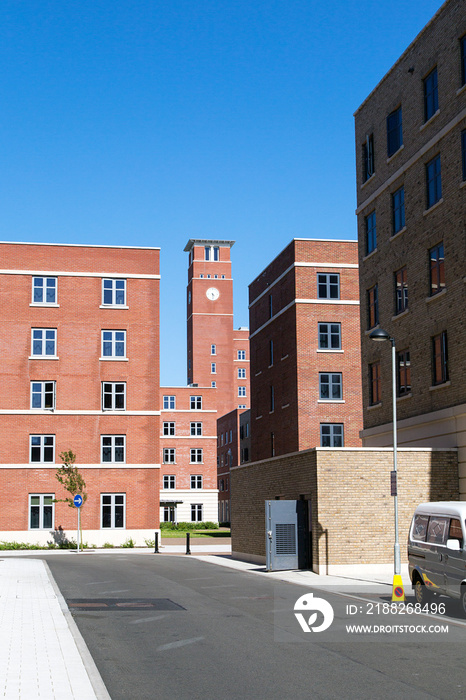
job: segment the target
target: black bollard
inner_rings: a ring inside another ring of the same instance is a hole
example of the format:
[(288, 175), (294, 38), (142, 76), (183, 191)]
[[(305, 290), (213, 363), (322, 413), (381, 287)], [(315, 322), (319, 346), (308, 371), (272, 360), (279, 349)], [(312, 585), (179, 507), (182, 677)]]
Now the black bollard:
[(186, 554), (189, 555), (191, 554), (190, 547), (190, 534), (188, 531), (186, 534)]
[(155, 532), (155, 542), (154, 553), (159, 553), (158, 535), (158, 532)]

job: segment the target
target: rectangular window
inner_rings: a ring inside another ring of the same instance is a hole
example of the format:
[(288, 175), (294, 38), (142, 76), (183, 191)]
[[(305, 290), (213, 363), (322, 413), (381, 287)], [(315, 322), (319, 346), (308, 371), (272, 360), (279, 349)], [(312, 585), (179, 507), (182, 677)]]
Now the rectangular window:
[(275, 436), (274, 432), (271, 432), (270, 436), (271, 452), (271, 456), (274, 457), (275, 455)]
[(102, 305), (109, 306), (126, 306), (126, 280), (122, 279), (102, 279)]
[(371, 405), (375, 405), (381, 402), (381, 388), (380, 373), (381, 371), (380, 366), (380, 362), (377, 362), (370, 365), (369, 368), (370, 402)]
[(46, 382), (42, 381), (40, 382), (31, 382), (31, 409), (55, 409), (55, 382)]
[(269, 296), (269, 318), (272, 318), (273, 314), (273, 298), (271, 293)]
[(323, 299), (340, 299), (340, 293), (339, 274), (318, 273), (317, 278), (318, 298)]
[(126, 436), (122, 435), (101, 435), (101, 463), (125, 463), (125, 448)]
[(202, 522), (203, 518), (203, 505), (201, 504), (191, 504), (191, 521), (194, 522)]
[(377, 245), (376, 226), (376, 215), (375, 210), (365, 217), (366, 236), (366, 256), (372, 252), (376, 249)]
[(337, 350), (341, 349), (341, 323), (318, 323), (318, 345), (319, 349), (328, 350)]
[(440, 155), (438, 155), (430, 161), (426, 166), (427, 203), (427, 208), (431, 207), (440, 200), (442, 196), (441, 177), (441, 168)]
[(246, 377), (246, 369), (244, 368), (238, 368), (238, 379), (245, 379)]
[(342, 400), (342, 373), (319, 373), (319, 396), (321, 400)]
[(466, 34), (460, 39), (461, 61), (461, 84), (462, 86), (466, 84)]
[(445, 287), (444, 253), (444, 247), (442, 242), (429, 251), (430, 269), (430, 295), (432, 296), (442, 291)]
[(102, 357), (122, 358), (126, 358), (126, 331), (120, 330), (102, 330)]
[(176, 487), (176, 479), (175, 475), (164, 475), (163, 478), (163, 489), (175, 489)]
[(29, 529), (33, 529), (50, 530), (54, 529), (54, 494), (29, 494)]
[(374, 153), (373, 138), (373, 134), (371, 134), (366, 136), (366, 140), (363, 146), (363, 182), (367, 181), (375, 172), (374, 163)]
[(407, 273), (407, 269), (408, 268), (404, 267), (395, 273), (395, 314), (403, 313), (408, 307), (408, 292)]
[(245, 397), (246, 395), (246, 387), (244, 386), (239, 386), (238, 389), (238, 397)]
[(57, 277), (33, 277), (32, 285), (32, 302), (35, 304), (51, 304), (55, 305), (57, 302)]
[(176, 463), (176, 449), (174, 448), (164, 448), (163, 451), (163, 463), (166, 464), (171, 464)]
[(447, 333), (445, 331), (432, 338), (433, 377), (433, 384), (436, 385), (447, 382), (449, 378), (448, 369)]
[(238, 350), (237, 353), (237, 359), (240, 360), (245, 360), (246, 358), (246, 354), (245, 350)]
[(273, 366), (274, 360), (274, 349), (273, 340), (270, 340), (269, 343), (269, 366)]
[(274, 386), (270, 386), (270, 412), (273, 412), (274, 410)]
[(435, 67), (426, 77), (423, 82), (424, 86), (424, 122), (428, 121), (436, 112), (438, 109), (438, 82), (437, 67)]
[(36, 328), (32, 328), (32, 348), (31, 352), (32, 356), (39, 358), (40, 357), (56, 357), (57, 341), (57, 329)]
[(216, 373), (216, 363), (211, 363), (211, 373)]
[(246, 409), (246, 404), (239, 404), (238, 407), (238, 409)]
[(163, 435), (166, 436), (174, 436), (175, 434), (175, 422), (163, 422)]
[(102, 410), (122, 411), (126, 410), (126, 383), (122, 382), (102, 382)]
[(463, 130), (461, 134), (461, 140), (462, 162), (462, 177), (463, 181), (466, 181), (466, 130)]
[(55, 444), (55, 435), (30, 435), (30, 463), (55, 463), (55, 457), (54, 452)]
[(199, 448), (193, 448), (191, 449), (190, 450), (190, 463), (202, 463), (203, 461), (203, 450)]
[(219, 247), (217, 246), (205, 246), (205, 260), (208, 261), (218, 261), (219, 259)]
[(211, 383), (211, 387), (214, 388), (216, 388), (216, 381), (212, 381)]
[(104, 529), (125, 528), (125, 516), (126, 494), (101, 494), (101, 527)]
[(191, 422), (190, 425), (190, 432), (191, 436), (198, 436), (202, 435), (202, 422)]
[(202, 396), (191, 396), (190, 399), (190, 409), (193, 410), (201, 410), (202, 408)]
[(163, 396), (163, 409), (166, 410), (175, 410), (176, 404), (176, 400), (174, 395), (167, 395)]
[(379, 323), (378, 304), (378, 286), (377, 284), (370, 288), (367, 292), (368, 314), (368, 329), (375, 327)]
[(410, 352), (406, 350), (397, 354), (397, 365), (398, 387), (398, 395), (401, 396), (408, 394), (411, 390), (410, 369)]
[(216, 355), (216, 346), (217, 345), (213, 344), (211, 346), (211, 355)]
[(404, 195), (404, 188), (402, 185), (397, 191), (392, 194), (392, 216), (393, 234), (397, 233), (403, 229), (405, 225), (405, 218)]
[(202, 489), (203, 487), (203, 476), (201, 475), (191, 475), (190, 479), (191, 489)]
[(402, 112), (401, 106), (388, 115), (387, 120), (387, 154), (389, 158), (403, 145), (402, 130)]
[(344, 445), (343, 424), (333, 424), (321, 424), (320, 428), (321, 436), (321, 447), (343, 447)]

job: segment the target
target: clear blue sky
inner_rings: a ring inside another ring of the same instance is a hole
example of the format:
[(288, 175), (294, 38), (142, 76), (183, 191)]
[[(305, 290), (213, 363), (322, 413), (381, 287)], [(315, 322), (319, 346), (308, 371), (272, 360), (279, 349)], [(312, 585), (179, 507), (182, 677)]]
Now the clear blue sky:
[(356, 239), (353, 112), (441, 5), (439, 0), (320, 1), (282, 0), (0, 0), (0, 240), (152, 246), (161, 246), (161, 383), (185, 384), (185, 315), (187, 254), (182, 251), (189, 237), (236, 240), (232, 252), (235, 287), (235, 326), (248, 325), (247, 286), (293, 237)]

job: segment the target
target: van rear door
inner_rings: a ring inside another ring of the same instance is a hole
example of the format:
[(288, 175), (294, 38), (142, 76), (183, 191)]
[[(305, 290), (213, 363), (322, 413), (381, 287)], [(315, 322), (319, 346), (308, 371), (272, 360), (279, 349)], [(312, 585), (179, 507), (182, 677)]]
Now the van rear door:
[(451, 518), (449, 526), (448, 540), (459, 541), (459, 551), (445, 547), (444, 564), (444, 573), (446, 590), (450, 596), (457, 598), (460, 596), (460, 583), (466, 579), (466, 553), (464, 549), (464, 544), (465, 540), (461, 522), (458, 518)]

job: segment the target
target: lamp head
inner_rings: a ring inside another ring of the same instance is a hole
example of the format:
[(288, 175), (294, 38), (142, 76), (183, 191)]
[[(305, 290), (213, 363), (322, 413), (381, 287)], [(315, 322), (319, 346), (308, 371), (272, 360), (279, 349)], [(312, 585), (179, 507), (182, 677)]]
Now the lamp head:
[(369, 336), (372, 340), (379, 341), (391, 340), (391, 338), (390, 334), (386, 331), (380, 328), (377, 328), (372, 331), (369, 335)]

